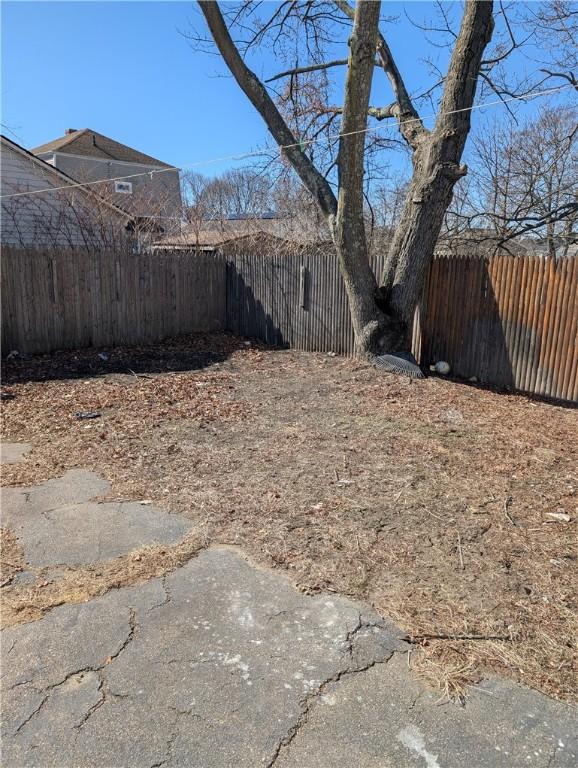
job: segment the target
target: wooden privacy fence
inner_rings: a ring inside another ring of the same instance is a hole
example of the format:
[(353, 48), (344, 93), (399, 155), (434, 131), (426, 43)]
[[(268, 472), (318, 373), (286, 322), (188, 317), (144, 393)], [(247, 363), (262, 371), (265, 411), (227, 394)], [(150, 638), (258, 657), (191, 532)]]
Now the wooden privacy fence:
[[(293, 255), (234, 254), (227, 259), (204, 253), (49, 252), (2, 249), (2, 349), (32, 353), (64, 348), (153, 342), (177, 334), (226, 330), (271, 344), (305, 350), (353, 355), (354, 341), (346, 294), (335, 256), (329, 252)], [(448, 361), (455, 376), (567, 400), (578, 400), (578, 258), (555, 261), (541, 257), (477, 257), (437, 256), (432, 263), (426, 294), (413, 333), (413, 351), (424, 366), (441, 359)], [(381, 258), (373, 266), (378, 274), (382, 267)]]
[(96, 252), (72, 251), (49, 252), (2, 248), (2, 346), (4, 353), (14, 349), (24, 353), (47, 352), (55, 349), (153, 342), (174, 335), (197, 331), (223, 331), (225, 322), (225, 264), (211, 255), (194, 255), (177, 253), (141, 254), (105, 251)]
[(236, 334), (260, 339), (266, 343), (308, 351), (333, 351), (338, 354), (352, 355), (354, 348), (353, 332), (345, 289), (334, 253), (315, 252), (301, 255), (240, 254), (230, 258), (227, 263), (227, 284), (226, 319), (227, 329)]
[(578, 258), (572, 257), (556, 261), (538, 256), (515, 257), (501, 255), (483, 258), (438, 257), (432, 263), (422, 319), (422, 356), (425, 361), (448, 360), (455, 376), (466, 378), (476, 377), (479, 381), (522, 391), (568, 400), (578, 400)]
[[(476, 379), (481, 382), (568, 400), (578, 400), (577, 362), (578, 272), (576, 257), (556, 262), (539, 256), (521, 257), (501, 256), (483, 257), (436, 256), (431, 267), (426, 296), (413, 328), (413, 352), (424, 366), (442, 359), (449, 362), (456, 376)], [(310, 255), (266, 255), (244, 254), (232, 256), (227, 263), (227, 329), (239, 335), (257, 338), (269, 343), (305, 350), (353, 355), (354, 339), (345, 290), (334, 254), (317, 252)], [(382, 270), (382, 258), (373, 265), (377, 276)]]

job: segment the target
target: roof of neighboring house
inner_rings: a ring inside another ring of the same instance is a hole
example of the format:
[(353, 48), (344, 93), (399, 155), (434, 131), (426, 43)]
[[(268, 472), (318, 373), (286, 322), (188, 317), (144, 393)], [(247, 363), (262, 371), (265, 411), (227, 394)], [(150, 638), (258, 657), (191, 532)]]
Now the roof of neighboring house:
[(242, 238), (259, 237), (269, 237), (277, 240), (301, 245), (322, 242), (327, 239), (327, 235), (321, 228), (312, 226), (308, 227), (300, 221), (268, 212), (257, 216), (238, 214), (222, 219), (211, 219), (187, 225), (180, 234), (167, 236), (156, 243), (158, 247), (177, 248), (200, 248), (206, 250), (214, 249), (228, 242)]
[(156, 241), (154, 245), (159, 248), (178, 249), (197, 249), (211, 251), (227, 243), (241, 239), (250, 238), (256, 238), (260, 239), (265, 238), (279, 240), (281, 239), (261, 230), (256, 230), (250, 233), (209, 231), (203, 230), (198, 232), (188, 231), (175, 235), (169, 235)]
[(71, 130), (61, 137), (34, 148), (32, 152), (36, 155), (52, 152), (60, 152), (68, 154), (140, 164), (149, 165), (166, 168), (174, 167), (146, 154), (125, 145), (88, 128), (78, 130)]
[(257, 215), (250, 213), (239, 213), (231, 214), (225, 217), (225, 221), (244, 221), (248, 220), (252, 221), (259, 220), (265, 221), (274, 220), (279, 220), (285, 218), (273, 211), (267, 211)]
[(197, 225), (190, 224), (185, 227), (181, 233), (167, 236), (156, 243), (158, 247), (181, 248), (197, 248), (205, 250), (211, 250), (232, 239), (248, 235), (263, 235), (269, 227), (272, 221), (254, 218), (241, 218), (230, 220), (215, 220), (198, 222)]
[(81, 185), (73, 178), (67, 174), (41, 159), (31, 152), (2, 134), (0, 134), (0, 141), (7, 146), (18, 153), (25, 156), (45, 174), (52, 175), (57, 181), (57, 186), (64, 188), (71, 186), (97, 201), (99, 204), (104, 205), (124, 219), (128, 222), (133, 222), (134, 218), (130, 213), (115, 204), (111, 203), (101, 196), (89, 186)]

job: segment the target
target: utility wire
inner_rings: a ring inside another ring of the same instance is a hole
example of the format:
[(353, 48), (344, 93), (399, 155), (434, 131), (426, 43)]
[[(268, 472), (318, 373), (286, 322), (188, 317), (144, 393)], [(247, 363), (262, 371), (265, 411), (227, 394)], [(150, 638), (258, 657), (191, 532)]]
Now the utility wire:
[[(2, 195), (0, 199), (4, 199), (27, 196), (76, 188), (82, 188), (99, 184), (130, 179), (149, 175), (152, 179), (155, 175), (168, 172), (181, 171), (221, 162), (242, 160), (263, 155), (267, 151), (263, 149), (238, 155), (231, 155), (199, 161), (179, 167), (173, 167), (87, 182), (80, 182), (59, 187), (49, 187), (38, 190), (31, 190)], [(404, 121), (404, 125), (431, 119), (436, 119), (442, 115), (449, 115), (497, 106), (513, 101), (525, 101), (559, 92), (575, 86), (568, 84), (505, 99), (501, 99), (441, 113), (411, 119)], [(279, 145), (277, 149), (281, 151), (293, 148), (300, 148), (324, 141), (330, 141), (357, 134), (380, 130), (394, 127), (394, 123), (389, 123), (382, 126), (369, 126), (363, 129), (310, 139), (306, 139), (287, 145)]]

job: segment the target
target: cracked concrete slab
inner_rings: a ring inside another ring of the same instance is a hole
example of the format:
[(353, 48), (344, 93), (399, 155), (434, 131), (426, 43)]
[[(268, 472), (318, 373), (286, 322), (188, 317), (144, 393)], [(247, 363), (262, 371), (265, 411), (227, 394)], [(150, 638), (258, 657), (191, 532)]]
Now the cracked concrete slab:
[(339, 766), (393, 768), (515, 767), (564, 768), (576, 764), (572, 741), (573, 709), (507, 682), (489, 682), (474, 691), (465, 708), (449, 704), (442, 707), (407, 668), (407, 645), (398, 631), (363, 606), (335, 596), (305, 596), (296, 591), (282, 575), (256, 569), (229, 549), (209, 549), (169, 576), (112, 592), (84, 604), (58, 606), (36, 623), (5, 629), (2, 640), (3, 766), (36, 766), (66, 768), (74, 766), (217, 767), (335, 768)]
[(2, 441), (0, 443), (0, 464), (11, 464), (20, 462), (31, 449), (31, 445), (27, 443), (17, 443)]
[(243, 766), (268, 765), (323, 685), (355, 669), (385, 662), (405, 645), (398, 632), (378, 618), (345, 599), (322, 596), (313, 598), (301, 595), (282, 576), (257, 570), (229, 550), (208, 550), (173, 574), (138, 587), (115, 591), (80, 606), (66, 605), (54, 609), (38, 622), (5, 630), (2, 642), (6, 720), (3, 736), (4, 764), (12, 766), (40, 765), (69, 766), (156, 765)]
[(576, 711), (571, 707), (509, 682), (492, 680), (471, 688), (465, 706), (440, 702), (439, 695), (428, 690), (409, 672), (405, 658), (396, 655), (387, 665), (370, 669), (362, 676), (352, 676), (326, 687), (323, 696), (287, 749), (281, 752), (275, 768), (293, 768), (302, 764), (312, 768), (325, 768), (346, 765), (350, 768), (456, 768), (463, 766), (479, 768), (569, 768), (577, 764)]
[(190, 523), (151, 506), (132, 502), (91, 502), (95, 497), (106, 494), (110, 489), (109, 483), (94, 473), (83, 470), (70, 470), (62, 477), (28, 488), (4, 488), (1, 492), (2, 517), (3, 525), (13, 530), (24, 551), (28, 565), (42, 567), (64, 564), (73, 565), (89, 564), (115, 557), (151, 544), (172, 544), (182, 539), (190, 527)]

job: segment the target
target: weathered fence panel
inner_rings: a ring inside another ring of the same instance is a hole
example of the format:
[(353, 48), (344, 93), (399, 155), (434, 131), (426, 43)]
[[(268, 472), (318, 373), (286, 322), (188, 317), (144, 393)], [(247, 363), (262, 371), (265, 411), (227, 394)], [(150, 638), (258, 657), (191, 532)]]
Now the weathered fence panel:
[(422, 332), (423, 358), (427, 362), (443, 359), (450, 362), (454, 375), (465, 378), (475, 377), (482, 382), (566, 400), (578, 400), (577, 362), (578, 355), (578, 259), (572, 257), (556, 261), (539, 256), (510, 257), (504, 254), (486, 258), (437, 257), (432, 263), (428, 286)]
[[(457, 377), (474, 378), (481, 382), (568, 400), (578, 400), (578, 271), (576, 258), (563, 259), (557, 262), (538, 256), (515, 257), (504, 255), (482, 258), (438, 255), (432, 263), (425, 299), (413, 329), (413, 352), (423, 365), (445, 359)], [(353, 355), (354, 341), (345, 289), (334, 253), (315, 252), (311, 254), (289, 255), (236, 254), (230, 257), (227, 266), (227, 329), (237, 334), (303, 350)], [(373, 267), (378, 276), (382, 270), (382, 259), (377, 259)]]
[[(141, 253), (14, 250), (6, 247), (2, 254), (2, 343), (4, 351), (43, 352), (64, 348), (152, 342), (185, 332), (229, 330), (236, 334), (302, 350), (354, 354), (354, 340), (345, 289), (334, 253), (316, 250), (299, 254), (234, 254), (227, 259), (204, 253)], [(502, 255), (483, 258), (439, 255), (433, 261), (421, 311), (413, 329), (413, 352), (423, 365), (446, 359), (456, 376), (523, 391), (568, 400), (578, 400), (578, 258), (555, 261), (538, 256), (515, 257)], [(380, 257), (373, 266), (378, 275), (383, 267)]]
[[(305, 351), (333, 351), (338, 354), (353, 355), (354, 339), (346, 292), (334, 253), (315, 250), (311, 253), (293, 254), (236, 254), (229, 257), (227, 264), (227, 329), (234, 333)], [(381, 269), (381, 261), (373, 266), (377, 270)]]
[(63, 251), (55, 252), (2, 248), (2, 347), (5, 353), (14, 349), (27, 353), (49, 352), (56, 349), (154, 342), (170, 336), (198, 331), (223, 331), (225, 326), (225, 262), (221, 259), (208, 254), (152, 253)]

